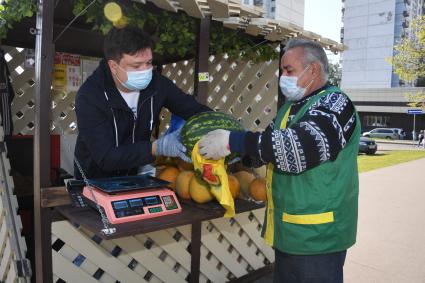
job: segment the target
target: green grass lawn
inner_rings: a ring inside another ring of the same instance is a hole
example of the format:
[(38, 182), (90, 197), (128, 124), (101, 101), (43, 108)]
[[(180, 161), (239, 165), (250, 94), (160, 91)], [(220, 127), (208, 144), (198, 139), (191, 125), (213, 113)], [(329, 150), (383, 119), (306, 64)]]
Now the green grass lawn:
[(358, 156), (358, 161), (359, 173), (373, 170), (413, 160), (423, 158), (425, 158), (425, 151), (416, 150), (414, 151), (388, 151), (383, 153), (379, 153), (374, 155), (366, 155), (362, 154)]

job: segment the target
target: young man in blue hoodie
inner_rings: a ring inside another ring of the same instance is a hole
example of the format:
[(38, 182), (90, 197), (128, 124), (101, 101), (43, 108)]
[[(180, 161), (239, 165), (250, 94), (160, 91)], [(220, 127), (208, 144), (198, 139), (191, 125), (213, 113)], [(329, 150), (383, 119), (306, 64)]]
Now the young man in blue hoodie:
[[(170, 80), (153, 69), (153, 43), (149, 36), (142, 31), (132, 27), (127, 27), (122, 29), (112, 29), (107, 35), (104, 42), (104, 53), (105, 57), (94, 72), (84, 83), (79, 90), (76, 97), (76, 110), (78, 130), (78, 135), (75, 150), (75, 163), (79, 163), (82, 170), (87, 178), (95, 178), (136, 174), (139, 167), (153, 162), (158, 155), (188, 159), (185, 155), (185, 148), (179, 141), (179, 130), (169, 134), (151, 143), (152, 132), (160, 122), (159, 115), (163, 107), (167, 108), (170, 112), (186, 119), (199, 112), (212, 111), (208, 107), (198, 103), (193, 96), (187, 95)], [(82, 174), (78, 166), (74, 166), (75, 177), (81, 180)]]

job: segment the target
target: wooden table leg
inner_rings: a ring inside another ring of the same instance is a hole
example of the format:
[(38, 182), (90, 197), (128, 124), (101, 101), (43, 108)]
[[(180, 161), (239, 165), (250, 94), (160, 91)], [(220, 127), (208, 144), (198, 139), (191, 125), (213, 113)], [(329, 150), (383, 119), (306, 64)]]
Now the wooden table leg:
[(190, 248), (191, 256), (191, 265), (190, 278), (189, 282), (192, 283), (198, 283), (199, 281), (200, 269), (200, 258), (201, 236), (201, 232), (202, 222), (198, 221), (192, 223), (191, 230), (191, 244)]

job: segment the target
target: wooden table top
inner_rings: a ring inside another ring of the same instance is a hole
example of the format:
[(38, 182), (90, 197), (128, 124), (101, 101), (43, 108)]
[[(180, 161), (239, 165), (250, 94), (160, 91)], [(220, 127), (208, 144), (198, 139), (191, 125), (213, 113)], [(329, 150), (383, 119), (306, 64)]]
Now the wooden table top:
[[(180, 201), (182, 208), (182, 212), (165, 216), (158, 217), (109, 226), (116, 228), (116, 232), (111, 235), (106, 235), (100, 231), (105, 227), (103, 227), (100, 215), (95, 209), (90, 207), (82, 208), (75, 208), (70, 205), (55, 207), (56, 210), (72, 223), (79, 225), (94, 233), (104, 239), (113, 239), (128, 236), (156, 231), (189, 224), (199, 221), (209, 220), (223, 217), (225, 211), (218, 203), (214, 201), (204, 204), (197, 204), (191, 201)], [(246, 212), (264, 207), (264, 203), (258, 203), (242, 199), (235, 199), (235, 205), (236, 213)]]

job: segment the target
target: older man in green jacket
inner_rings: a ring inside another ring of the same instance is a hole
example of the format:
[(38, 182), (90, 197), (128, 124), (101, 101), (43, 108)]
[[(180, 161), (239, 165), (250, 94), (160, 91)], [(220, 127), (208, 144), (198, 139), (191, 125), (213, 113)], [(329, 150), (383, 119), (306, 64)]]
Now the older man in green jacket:
[(307, 40), (295, 39), (288, 42), (281, 60), (282, 75), (278, 83), (287, 101), (278, 111), (275, 121), (263, 132), (231, 132), (224, 130), (215, 130), (203, 137), (200, 143), (200, 152), (205, 158), (218, 159), (236, 151), (257, 164), (267, 164), (267, 211), (263, 228), (263, 235), (267, 243), (275, 248), (275, 282), (343, 282), (343, 268), (347, 249), (355, 243), (357, 226), (358, 190), (357, 156), (360, 133), (360, 120), (352, 102), (340, 89), (327, 83), (329, 65), (325, 52), (319, 44)]

